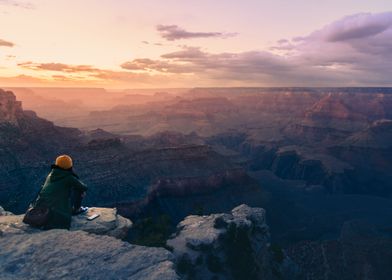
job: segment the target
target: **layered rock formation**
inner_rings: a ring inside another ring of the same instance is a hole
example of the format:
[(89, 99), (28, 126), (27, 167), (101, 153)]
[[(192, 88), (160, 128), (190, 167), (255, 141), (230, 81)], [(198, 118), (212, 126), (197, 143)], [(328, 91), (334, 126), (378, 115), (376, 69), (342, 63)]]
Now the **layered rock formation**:
[(333, 193), (344, 193), (346, 190), (346, 185), (349, 180), (350, 172), (354, 169), (351, 165), (326, 154), (320, 153), (295, 146), (286, 146), (278, 149), (269, 167), (277, 176), (285, 179), (298, 180), (302, 180), (306, 182), (308, 187), (315, 186), (324, 186), (326, 192)]
[[(90, 188), (85, 202), (90, 205), (111, 206), (121, 203), (126, 203), (142, 199), (148, 194), (149, 188), (156, 181), (165, 178), (204, 178), (215, 174), (228, 172), (238, 167), (216, 152), (210, 147), (203, 145), (203, 141), (193, 134), (183, 136), (173, 133), (164, 133), (147, 138), (115, 135), (101, 130), (97, 130), (90, 133), (82, 133), (76, 129), (58, 127), (52, 123), (38, 117), (31, 112), (21, 111), (20, 104), (11, 98), (12, 107), (19, 108), (20, 113), (11, 116), (18, 122), (5, 121), (0, 128), (0, 166), (0, 203), (6, 208), (18, 213), (24, 212), (43, 182), (51, 164), (57, 155), (65, 153), (73, 157), (75, 164), (75, 171)], [(2, 92), (0, 95), (9, 98), (12, 94)], [(8, 115), (16, 110), (11, 110), (3, 113)]]
[(251, 208), (246, 205), (240, 205), (232, 210), (230, 214), (214, 214), (207, 216), (189, 216), (177, 226), (177, 234), (167, 242), (168, 246), (172, 247), (176, 260), (178, 270), (185, 279), (284, 279), (292, 268), (290, 279), (295, 279), (295, 266), (290, 266), (290, 262), (282, 250), (275, 251), (269, 245), (269, 229), (265, 221), (265, 211), (260, 208)]
[(221, 212), (225, 212), (239, 204), (245, 202), (252, 206), (259, 205), (263, 203), (266, 199), (266, 195), (255, 180), (249, 177), (247, 173), (242, 169), (237, 168), (214, 173), (206, 176), (169, 178), (164, 178), (157, 181), (152, 185), (146, 197), (142, 200), (132, 203), (121, 204), (118, 207), (121, 214), (132, 219), (136, 219), (148, 217), (155, 217), (159, 215), (168, 215), (173, 223), (177, 223), (187, 215), (196, 214), (207, 214)]
[(7, 122), (13, 123), (13, 124), (17, 122), (18, 117), (20, 117), (23, 113), (21, 103), (20, 101), (16, 101), (16, 97), (14, 96), (12, 92), (6, 91), (0, 89), (0, 123)]
[(391, 148), (392, 138), (391, 121), (382, 119), (365, 125), (364, 129), (352, 132), (330, 128), (303, 126), (298, 125), (286, 127), (283, 131), (284, 137), (270, 140), (256, 140), (252, 132), (246, 133), (240, 131), (221, 134), (210, 137), (206, 142), (219, 147), (222, 146), (243, 156), (247, 159), (242, 165), (251, 170), (260, 170), (267, 169), (272, 171), (278, 176), (284, 179), (305, 181), (307, 186), (321, 186), (326, 193), (365, 194), (383, 196), (390, 196), (392, 189), (390, 188), (392, 180), (390, 173), (392, 166), (392, 152)]
[[(28, 197), (33, 188), (29, 182), (39, 185), (43, 178), (31, 178), (36, 172), (30, 175), (19, 174), (20, 170), (27, 166), (20, 159), (37, 158), (29, 154), (41, 155), (43, 150), (48, 152), (43, 158), (49, 158), (58, 150), (74, 154), (80, 167), (81, 175), (89, 183), (95, 186), (89, 199), (91, 204), (116, 204), (143, 198), (148, 192), (148, 187), (161, 178), (207, 176), (233, 168), (236, 162), (234, 157), (223, 157), (214, 151), (229, 154), (231, 149), (248, 158), (249, 162), (242, 160), (238, 163), (251, 169), (270, 169), (282, 178), (305, 180), (309, 186), (322, 185), (327, 192), (362, 193), (381, 195), (389, 193), (387, 185), (391, 181), (385, 171), (390, 167), (391, 157), (388, 148), (390, 134), (381, 131), (387, 129), (387, 119), (391, 118), (392, 96), (389, 88), (321, 88), (317, 89), (291, 88), (260, 89), (256, 88), (212, 89), (195, 89), (177, 99), (171, 99), (169, 103), (147, 103), (136, 110), (123, 107), (103, 112), (97, 112), (90, 119), (92, 126), (96, 125), (111, 129), (110, 123), (116, 118), (114, 131), (124, 133), (137, 133), (153, 136), (136, 140), (130, 136), (105, 133), (99, 130), (94, 133), (88, 133), (83, 137), (68, 137), (72, 133), (24, 112), (16, 127), (9, 124), (2, 128), (5, 139), (19, 139), (7, 142), (8, 147), (2, 150), (4, 161), (11, 171), (19, 175), (17, 185), (29, 185), (30, 190), (26, 196), (0, 187), (0, 203), (17, 210), (16, 198), (9, 202), (1, 198), (1, 192), (8, 192), (7, 197)], [(301, 146), (301, 152), (296, 148), (293, 155), (281, 152), (286, 146)], [(205, 136), (216, 139), (207, 142), (214, 145), (213, 150), (203, 146)], [(331, 171), (330, 166), (349, 166), (355, 169), (344, 168), (344, 172)], [(229, 133), (237, 134), (241, 142), (227, 143), (236, 137), (226, 138)], [(5, 183), (15, 185), (11, 174), (4, 174)], [(379, 181), (377, 189), (366, 187), (374, 180)], [(101, 172), (106, 169), (114, 170), (120, 183), (115, 180), (112, 172)], [(368, 167), (365, 159), (370, 156), (373, 163)], [(39, 147), (40, 152), (25, 148), (29, 146)], [(18, 154), (17, 159), (10, 160), (10, 154)], [(73, 147), (64, 148), (65, 144), (73, 142)], [(33, 142), (26, 139), (38, 135)], [(170, 129), (177, 132), (163, 132)], [(197, 174), (193, 171), (204, 169)], [(380, 119), (386, 119), (382, 125)]]
[(390, 109), (392, 105), (391, 93), (389, 88), (249, 88), (202, 89), (191, 89), (177, 99), (173, 99), (169, 102), (161, 102), (141, 104), (137, 107), (118, 106), (110, 110), (93, 112), (88, 118), (83, 118), (83, 124), (79, 124), (77, 120), (73, 120), (73, 125), (87, 129), (93, 129), (104, 126), (105, 129), (116, 133), (150, 135), (168, 130), (189, 134), (193, 131), (203, 136), (208, 136), (234, 129), (258, 129), (273, 126), (283, 127), (293, 124), (300, 125), (304, 131), (314, 128), (320, 129), (324, 128), (350, 131), (363, 128), (370, 122), (382, 118), (391, 118)]

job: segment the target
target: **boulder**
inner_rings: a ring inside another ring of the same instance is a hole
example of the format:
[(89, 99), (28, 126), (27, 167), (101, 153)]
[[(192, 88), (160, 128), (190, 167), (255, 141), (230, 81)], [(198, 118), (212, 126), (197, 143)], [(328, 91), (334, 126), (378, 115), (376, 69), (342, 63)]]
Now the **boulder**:
[[(115, 237), (121, 239), (126, 238), (128, 231), (132, 226), (132, 222), (129, 220), (117, 214), (117, 210), (114, 208), (98, 208), (94, 207), (89, 209), (87, 213), (75, 216), (73, 216), (70, 231), (83, 231), (100, 235), (106, 235)], [(37, 233), (41, 231), (33, 228), (22, 222), (24, 215), (13, 215), (9, 211), (7, 215), (0, 215), (0, 235), (8, 235), (28, 233)], [(101, 214), (99, 217), (91, 221), (87, 220), (87, 217), (95, 213)]]

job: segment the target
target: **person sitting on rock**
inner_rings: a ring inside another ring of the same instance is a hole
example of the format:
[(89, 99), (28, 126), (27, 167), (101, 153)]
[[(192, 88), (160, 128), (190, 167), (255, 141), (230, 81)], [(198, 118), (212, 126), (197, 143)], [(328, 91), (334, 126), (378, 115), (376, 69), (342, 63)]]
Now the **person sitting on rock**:
[(81, 206), (81, 202), (87, 191), (87, 186), (79, 180), (79, 177), (72, 171), (73, 163), (71, 157), (67, 155), (62, 155), (57, 157), (51, 171), (47, 177), (43, 186), (37, 198), (33, 204), (33, 207), (46, 207), (50, 209), (49, 220), (43, 229), (52, 229), (54, 228), (69, 229), (71, 222), (71, 216), (83, 213), (89, 209)]

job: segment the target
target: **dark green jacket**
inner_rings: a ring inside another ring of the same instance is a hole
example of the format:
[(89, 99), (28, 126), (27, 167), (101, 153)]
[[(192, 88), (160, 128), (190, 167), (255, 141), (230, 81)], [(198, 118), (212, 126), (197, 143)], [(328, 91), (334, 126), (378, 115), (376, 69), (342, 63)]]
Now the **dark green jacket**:
[(47, 229), (56, 228), (62, 228), (69, 229), (71, 223), (72, 211), (70, 199), (71, 191), (73, 190), (83, 192), (87, 190), (86, 185), (82, 183), (74, 173), (70, 170), (65, 170), (53, 165), (52, 170), (47, 177), (45, 182), (33, 206), (39, 207), (44, 206), (50, 208), (50, 216), (48, 224), (44, 227)]

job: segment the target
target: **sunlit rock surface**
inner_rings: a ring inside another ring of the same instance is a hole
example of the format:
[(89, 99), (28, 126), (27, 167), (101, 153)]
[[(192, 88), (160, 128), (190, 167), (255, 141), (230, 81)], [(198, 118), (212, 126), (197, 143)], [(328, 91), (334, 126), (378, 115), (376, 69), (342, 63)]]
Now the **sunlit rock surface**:
[[(117, 214), (117, 210), (112, 208), (96, 208), (94, 207), (89, 209), (87, 213), (75, 216), (72, 217), (71, 231), (83, 231), (100, 235), (106, 235), (115, 237), (120, 239), (125, 238), (129, 230), (132, 226), (132, 222), (129, 220)], [(0, 233), (5, 236), (16, 234), (33, 233), (41, 232), (39, 231), (22, 222), (24, 215), (13, 215), (9, 211), (7, 215), (0, 216)], [(101, 215), (99, 217), (91, 221), (87, 220), (87, 216), (95, 214), (96, 213)], [(1, 208), (0, 213), (2, 213)]]
[(174, 269), (173, 256), (170, 252), (162, 248), (155, 248), (132, 245), (117, 238), (124, 238), (132, 222), (116, 214), (116, 209), (104, 208), (90, 208), (88, 215), (99, 213), (99, 217), (92, 221), (88, 221), (85, 214), (73, 217), (71, 231), (57, 229), (45, 231), (32, 228), (22, 222), (23, 215), (13, 215), (7, 212), (0, 208), (0, 279), (143, 279), (166, 280), (179, 279)]
[(167, 280), (178, 279), (173, 267), (173, 258), (171, 253), (165, 249), (136, 246), (108, 236), (89, 234), (83, 231), (50, 230), (32, 234), (18, 234), (6, 237), (0, 237), (0, 274), (2, 279), (130, 279), (146, 279)]

